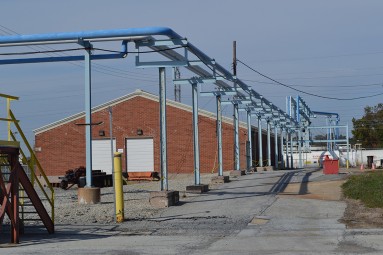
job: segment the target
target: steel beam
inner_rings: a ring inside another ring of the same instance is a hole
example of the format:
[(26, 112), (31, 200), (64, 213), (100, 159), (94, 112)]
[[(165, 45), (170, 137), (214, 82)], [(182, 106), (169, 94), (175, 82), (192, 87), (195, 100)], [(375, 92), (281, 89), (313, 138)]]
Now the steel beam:
[(285, 168), (284, 159), (283, 153), (284, 155), (283, 146), (284, 140), (283, 131), (283, 127), (281, 127), (280, 134), (280, 145), (279, 149), (280, 153), (281, 164), (280, 169), (284, 169)]
[(346, 167), (348, 170), (349, 166), (349, 135), (348, 124), (346, 127), (346, 132), (347, 148), (347, 152)]
[(166, 133), (167, 135), (166, 110), (166, 78), (165, 67), (159, 67), (159, 92), (160, 114), (160, 153), (161, 175), (161, 191), (168, 191), (168, 183), (167, 154), (167, 140)]
[(260, 116), (258, 116), (258, 145), (259, 161), (259, 165), (257, 166), (262, 167), (263, 165), (263, 157), (262, 140), (262, 121)]
[(248, 157), (247, 162), (247, 170), (250, 171), (252, 167), (252, 142), (251, 117), (251, 112), (249, 109), (247, 112), (247, 133), (248, 131), (247, 140), (248, 145), (247, 148), (247, 153)]
[(285, 139), (285, 146), (286, 162), (286, 168), (289, 169), (290, 167), (289, 151), (289, 145), (288, 147), (289, 139), (289, 133), (287, 129), (285, 129), (286, 138)]
[(271, 121), (267, 120), (267, 165), (270, 166), (271, 166), (271, 137), (270, 122)]
[(278, 141), (278, 126), (275, 122), (274, 127), (274, 139), (275, 145), (273, 146), (275, 146), (274, 150), (275, 156), (274, 155), (275, 159), (274, 165), (275, 169), (278, 169), (279, 154)]
[(233, 117), (234, 125), (234, 143), (235, 141), (234, 148), (234, 170), (240, 170), (240, 159), (239, 154), (240, 150), (239, 145), (239, 117), (238, 104), (233, 104), (233, 108), (234, 114), (233, 113), (234, 119)]
[(290, 168), (292, 169), (294, 168), (293, 153), (293, 137), (291, 132), (290, 137), (290, 158), (291, 156), (290, 163)]
[[(78, 61), (84, 61), (86, 57), (82, 56), (63, 56), (59, 57), (44, 57), (36, 58), (14, 59), (6, 59), (0, 60), (0, 65), (22, 64), (39, 63), (59, 62)], [(91, 60), (97, 60), (118, 59), (126, 57), (126, 53), (120, 53), (116, 54), (105, 54), (93, 55), (91, 56)]]
[(92, 178), (92, 127), (91, 122), (92, 124), (91, 107), (91, 51), (88, 47), (85, 51), (84, 61), (85, 67), (85, 117), (86, 149), (86, 187), (93, 187)]
[(302, 143), (301, 136), (301, 130), (300, 127), (297, 133), (298, 149), (299, 157), (299, 161), (298, 166), (299, 168), (303, 168), (302, 155), (302, 150), (301, 141)]
[(217, 131), (217, 137), (218, 157), (218, 176), (223, 176), (223, 171), (222, 152), (222, 119), (221, 100), (221, 96), (219, 95), (216, 96), (217, 112), (217, 127), (216, 125)]
[(199, 140), (198, 119), (198, 84), (193, 82), (192, 87), (192, 101), (193, 121), (193, 136), (194, 156), (194, 173), (195, 185), (200, 185), (200, 163), (199, 144)]

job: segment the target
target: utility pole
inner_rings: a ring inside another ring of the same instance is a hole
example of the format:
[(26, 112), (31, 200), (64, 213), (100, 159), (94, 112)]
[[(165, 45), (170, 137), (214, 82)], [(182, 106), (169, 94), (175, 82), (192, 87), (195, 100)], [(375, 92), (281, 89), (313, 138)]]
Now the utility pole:
[(233, 67), (232, 65), (233, 69), (233, 75), (236, 76), (237, 74), (237, 65), (236, 50), (236, 41), (233, 41), (233, 65), (232, 63)]
[[(239, 139), (238, 126), (239, 122), (238, 115), (238, 104), (234, 104), (233, 112), (233, 116), (234, 136), (234, 141), (235, 141), (233, 154), (234, 158), (233, 163), (234, 161), (234, 170), (240, 170), (239, 167)], [(233, 61), (232, 65), (233, 69), (233, 76), (236, 76), (236, 61), (236, 41), (233, 41)], [(234, 86), (236, 89), (236, 83), (234, 79)]]
[[(174, 91), (175, 101), (177, 102), (181, 102), (181, 89), (180, 84), (174, 84)], [(180, 79), (180, 71), (178, 67), (175, 67), (174, 70), (174, 79), (176, 80)]]

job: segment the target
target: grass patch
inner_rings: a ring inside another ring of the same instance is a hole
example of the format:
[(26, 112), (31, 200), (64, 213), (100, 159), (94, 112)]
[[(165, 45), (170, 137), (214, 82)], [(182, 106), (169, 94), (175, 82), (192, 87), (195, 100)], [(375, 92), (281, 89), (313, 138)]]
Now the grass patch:
[(354, 199), (362, 201), (366, 207), (375, 208), (383, 208), (383, 171), (377, 171), (375, 172), (371, 172), (359, 175), (351, 176), (342, 186), (343, 193), (345, 197)]

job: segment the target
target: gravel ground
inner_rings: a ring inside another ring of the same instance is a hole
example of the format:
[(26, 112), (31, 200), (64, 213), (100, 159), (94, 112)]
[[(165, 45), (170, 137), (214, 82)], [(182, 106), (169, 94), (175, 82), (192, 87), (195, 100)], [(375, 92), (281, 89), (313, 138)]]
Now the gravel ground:
[[(73, 186), (70, 190), (63, 190), (59, 188), (55, 188), (55, 224), (108, 224), (114, 222), (114, 196), (113, 187), (101, 188), (101, 204), (89, 205), (78, 204), (77, 191), (77, 186)], [(160, 190), (160, 181), (129, 181), (128, 185), (124, 185), (124, 198), (125, 220), (135, 220), (146, 219), (163, 210), (151, 206), (149, 202), (149, 192)], [(186, 186), (194, 184), (194, 175), (190, 174), (170, 174), (168, 180), (169, 190), (176, 190), (180, 192), (180, 202), (189, 200), (198, 194), (186, 193)], [(201, 183), (205, 184), (209, 184), (212, 177), (218, 175), (216, 174), (201, 174)], [(34, 224), (33, 222), (28, 222), (28, 224)], [(35, 224), (42, 224), (40, 222), (36, 222)], [(49, 204), (45, 200), (44, 204)]]

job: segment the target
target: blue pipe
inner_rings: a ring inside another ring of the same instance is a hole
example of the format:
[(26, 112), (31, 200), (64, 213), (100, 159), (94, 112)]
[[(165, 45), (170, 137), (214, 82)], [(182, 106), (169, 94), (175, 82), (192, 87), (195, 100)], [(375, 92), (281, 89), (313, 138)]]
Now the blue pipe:
[[(132, 37), (137, 36), (151, 36), (155, 35), (160, 36), (166, 36), (172, 39), (183, 39), (182, 37), (171, 29), (166, 27), (147, 27), (145, 28), (133, 28), (127, 29), (107, 30), (75, 32), (54, 33), (44, 34), (19, 35), (5, 36), (0, 36), (0, 46), (7, 46), (7, 44), (23, 45), (24, 44), (37, 42), (44, 43), (62, 41), (62, 43), (69, 42), (75, 43), (75, 42), (83, 40), (100, 39)], [(210, 62), (212, 59), (193, 45), (188, 42), (188, 49), (203, 61)], [(251, 89), (244, 83), (238, 79), (233, 78), (238, 85), (254, 97), (254, 98), (261, 99), (261, 95)], [(232, 74), (220, 65), (215, 63), (214, 65), (215, 69), (226, 77), (232, 77)], [(282, 111), (274, 107), (270, 101), (263, 99), (264, 103), (271, 108), (283, 114)], [(289, 121), (297, 125), (296, 121), (289, 117)], [(18, 61), (13, 62), (2, 62), (2, 64), (10, 63), (14, 64)], [(32, 63), (26, 60), (22, 63)], [(36, 61), (43, 61), (40, 59), (36, 59)], [(66, 59), (61, 61), (67, 61)]]
[[(64, 56), (60, 57), (43, 57), (37, 58), (15, 59), (10, 59), (0, 60), (0, 65), (17, 64), (41, 63), (52, 62), (56, 62), (77, 61), (84, 61), (84, 56)], [(91, 55), (91, 60), (100, 60), (113, 59), (124, 58), (125, 54), (121, 53), (122, 54), (107, 54), (95, 55)]]

